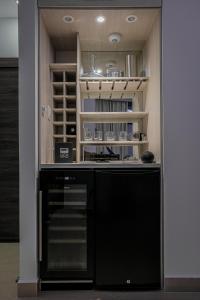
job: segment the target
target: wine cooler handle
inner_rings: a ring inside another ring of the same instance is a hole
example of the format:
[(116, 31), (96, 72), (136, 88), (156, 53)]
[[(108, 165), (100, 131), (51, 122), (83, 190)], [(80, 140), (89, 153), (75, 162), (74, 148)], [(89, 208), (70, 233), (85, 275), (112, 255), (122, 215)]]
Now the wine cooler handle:
[(42, 191), (39, 191), (39, 260), (41, 263), (42, 259)]

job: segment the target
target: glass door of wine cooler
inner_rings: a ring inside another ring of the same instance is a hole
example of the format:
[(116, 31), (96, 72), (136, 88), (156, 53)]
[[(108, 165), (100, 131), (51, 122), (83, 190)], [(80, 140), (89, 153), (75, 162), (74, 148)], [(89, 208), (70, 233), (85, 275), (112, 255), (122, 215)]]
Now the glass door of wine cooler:
[(67, 279), (71, 280), (92, 279), (93, 273), (93, 268), (92, 264), (93, 258), (93, 202), (92, 196), (93, 180), (92, 171), (76, 170), (78, 171), (55, 171), (41, 172), (41, 214), (42, 221), (41, 236), (41, 277), (44, 279)]

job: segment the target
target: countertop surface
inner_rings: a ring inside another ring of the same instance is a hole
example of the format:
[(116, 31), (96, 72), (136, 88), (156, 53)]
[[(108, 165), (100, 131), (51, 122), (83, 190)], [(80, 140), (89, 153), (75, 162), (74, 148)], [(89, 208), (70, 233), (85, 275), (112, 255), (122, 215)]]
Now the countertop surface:
[(60, 169), (75, 168), (73, 169), (80, 168), (158, 168), (160, 167), (160, 163), (143, 163), (140, 161), (122, 161), (102, 162), (91, 162), (87, 161), (89, 162), (71, 163), (60, 163), (46, 164), (42, 164), (40, 165), (40, 169)]

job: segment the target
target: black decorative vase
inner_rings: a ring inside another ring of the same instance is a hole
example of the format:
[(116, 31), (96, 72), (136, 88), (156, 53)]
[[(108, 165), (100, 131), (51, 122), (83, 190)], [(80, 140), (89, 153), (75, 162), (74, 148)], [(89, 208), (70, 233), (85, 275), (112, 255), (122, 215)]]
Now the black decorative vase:
[(149, 151), (146, 151), (142, 154), (141, 159), (143, 163), (153, 163), (154, 159), (154, 154), (153, 153)]

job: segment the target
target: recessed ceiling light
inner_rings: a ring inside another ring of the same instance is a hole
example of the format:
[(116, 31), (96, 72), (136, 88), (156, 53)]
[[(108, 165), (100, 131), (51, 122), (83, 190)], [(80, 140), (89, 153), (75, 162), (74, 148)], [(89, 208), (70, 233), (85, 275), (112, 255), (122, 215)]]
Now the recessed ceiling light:
[(104, 16), (98, 16), (97, 18), (96, 16), (96, 20), (98, 23), (102, 23), (106, 21), (104, 20), (106, 20)]
[(138, 17), (135, 15), (131, 15), (126, 17), (126, 21), (129, 23), (133, 23), (137, 21)]
[(19, 0), (15, 0), (16, 4), (19, 5)]
[(65, 16), (64, 15), (63, 20), (65, 23), (70, 23), (74, 22), (74, 18), (71, 16)]

